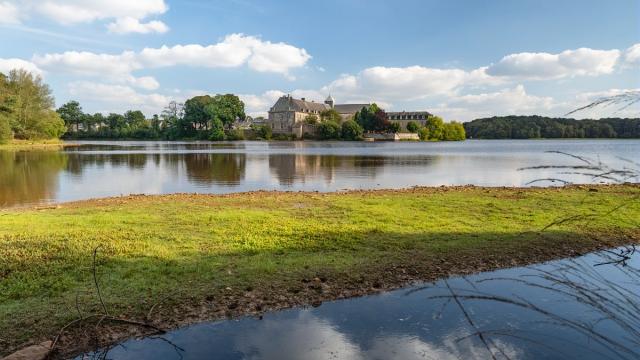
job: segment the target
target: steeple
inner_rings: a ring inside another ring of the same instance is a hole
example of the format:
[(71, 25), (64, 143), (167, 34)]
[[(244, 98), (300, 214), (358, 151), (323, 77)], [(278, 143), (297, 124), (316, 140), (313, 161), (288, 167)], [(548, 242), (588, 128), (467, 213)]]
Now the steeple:
[(333, 97), (330, 95), (329, 95), (324, 102), (324, 103), (328, 105), (332, 108), (334, 108), (335, 101)]

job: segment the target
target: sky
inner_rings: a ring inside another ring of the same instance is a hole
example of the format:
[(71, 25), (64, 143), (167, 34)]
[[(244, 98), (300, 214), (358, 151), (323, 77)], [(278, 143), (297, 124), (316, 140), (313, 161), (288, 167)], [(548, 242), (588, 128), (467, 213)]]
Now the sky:
[[(58, 106), (70, 100), (78, 100), (86, 112), (123, 112), (130, 109), (141, 110), (148, 115), (159, 113), (171, 101), (181, 102), (195, 95), (233, 93), (242, 97), (249, 115), (265, 115), (278, 97), (286, 94), (321, 102), (330, 94), (340, 103), (377, 103), (388, 111), (410, 111), (425, 110), (451, 120), (468, 121), (478, 117), (531, 114), (561, 116), (600, 97), (640, 90), (640, 0), (465, 0), (295, 0), (94, 0), (0, 0), (0, 73), (19, 67), (38, 74), (51, 86)], [(577, 117), (638, 116), (638, 107), (611, 107), (578, 113)]]

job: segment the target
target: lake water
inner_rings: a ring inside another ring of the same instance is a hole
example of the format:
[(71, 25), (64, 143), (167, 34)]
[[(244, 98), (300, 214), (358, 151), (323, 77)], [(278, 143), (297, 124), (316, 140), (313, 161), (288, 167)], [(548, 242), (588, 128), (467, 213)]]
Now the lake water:
[(626, 263), (604, 264), (621, 258), (604, 252), (533, 266), (496, 271), (465, 277), (456, 277), (434, 283), (371, 296), (325, 303), (318, 308), (294, 309), (266, 314), (262, 320), (253, 318), (198, 324), (170, 332), (165, 335), (127, 341), (108, 349), (85, 355), (85, 358), (177, 360), (182, 359), (261, 359), (265, 360), (308, 359), (453, 359), (567, 359), (640, 359), (640, 254), (634, 252)]
[[(60, 151), (0, 152), (0, 207), (19, 206), (132, 194), (157, 194), (183, 192), (222, 193), (256, 190), (331, 191), (347, 189), (400, 188), (419, 185), (428, 186), (447, 185), (524, 186), (536, 179), (559, 176), (558, 169), (524, 170), (518, 168), (542, 165), (580, 164), (580, 160), (547, 151), (560, 151), (601, 161), (612, 167), (628, 166), (640, 153), (640, 140), (472, 140), (463, 142), (426, 143), (422, 142), (245, 142), (221, 143), (195, 142), (80, 142), (80, 146), (66, 148)], [(578, 182), (594, 182), (592, 178), (571, 174), (561, 174), (562, 179)], [(535, 185), (549, 185), (547, 181)]]

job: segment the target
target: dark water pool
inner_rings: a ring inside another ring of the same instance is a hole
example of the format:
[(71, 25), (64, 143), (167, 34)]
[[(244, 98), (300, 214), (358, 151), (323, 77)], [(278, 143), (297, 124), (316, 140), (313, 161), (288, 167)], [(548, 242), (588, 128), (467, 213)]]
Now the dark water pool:
[(451, 279), (371, 296), (325, 303), (318, 308), (294, 309), (266, 314), (262, 320), (251, 318), (200, 324), (173, 331), (162, 336), (130, 340), (98, 353), (84, 355), (85, 358), (98, 357), (117, 359), (456, 359), (640, 359), (640, 255), (628, 253), (626, 263), (608, 263), (623, 259), (611, 253), (603, 252), (524, 268), (516, 268)]

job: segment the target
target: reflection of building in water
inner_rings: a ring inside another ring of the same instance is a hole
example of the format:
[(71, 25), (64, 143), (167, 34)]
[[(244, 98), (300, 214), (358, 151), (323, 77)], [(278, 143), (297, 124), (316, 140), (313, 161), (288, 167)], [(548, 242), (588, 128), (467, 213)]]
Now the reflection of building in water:
[(336, 156), (309, 155), (291, 154), (273, 154), (269, 156), (269, 167), (272, 173), (276, 175), (280, 184), (290, 186), (297, 182), (305, 183), (307, 178), (316, 178), (322, 175), (326, 183), (329, 184), (335, 180), (335, 167)]

